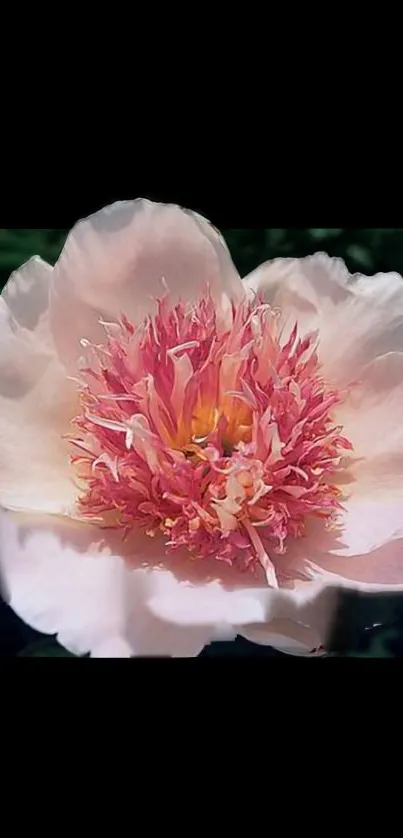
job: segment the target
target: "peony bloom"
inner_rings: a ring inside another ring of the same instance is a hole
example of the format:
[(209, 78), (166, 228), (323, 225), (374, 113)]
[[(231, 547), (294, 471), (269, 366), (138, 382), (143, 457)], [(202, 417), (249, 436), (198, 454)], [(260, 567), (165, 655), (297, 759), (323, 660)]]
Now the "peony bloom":
[(325, 643), (339, 587), (367, 590), (403, 590), (403, 281), (397, 274), (350, 277), (343, 263), (326, 255), (269, 261), (241, 282), (221, 235), (202, 217), (179, 208), (139, 201), (115, 204), (76, 224), (54, 269), (36, 256), (11, 276), (0, 299), (0, 563), (3, 595), (23, 619), (40, 631), (53, 634), (73, 653), (97, 656), (165, 655), (195, 657), (210, 641), (243, 637), (297, 653), (312, 653)]

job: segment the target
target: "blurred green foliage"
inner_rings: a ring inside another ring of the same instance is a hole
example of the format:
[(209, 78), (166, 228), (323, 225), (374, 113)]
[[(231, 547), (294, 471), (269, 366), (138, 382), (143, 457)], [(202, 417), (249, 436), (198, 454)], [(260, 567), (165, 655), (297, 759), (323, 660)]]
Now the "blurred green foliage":
[(53, 265), (60, 253), (68, 231), (25, 229), (0, 229), (0, 284), (2, 288), (10, 273), (34, 255), (38, 255)]
[[(264, 261), (277, 257), (301, 257), (319, 250), (344, 259), (350, 271), (370, 274), (380, 271), (396, 271), (403, 274), (403, 229), (380, 228), (369, 229), (315, 228), (281, 229), (235, 229), (223, 231), (235, 263), (241, 275), (244, 276)], [(4, 285), (10, 273), (33, 255), (38, 255), (53, 264), (60, 255), (68, 230), (46, 230), (0, 229), (0, 286)]]
[(303, 228), (291, 229), (230, 230), (225, 233), (225, 237), (239, 271), (243, 277), (265, 260), (280, 257), (302, 257), (318, 251), (325, 251), (331, 256), (340, 257), (345, 260), (348, 268), (352, 273), (358, 272), (371, 274), (381, 271), (397, 271), (403, 274), (403, 229), (351, 229), (329, 228)]

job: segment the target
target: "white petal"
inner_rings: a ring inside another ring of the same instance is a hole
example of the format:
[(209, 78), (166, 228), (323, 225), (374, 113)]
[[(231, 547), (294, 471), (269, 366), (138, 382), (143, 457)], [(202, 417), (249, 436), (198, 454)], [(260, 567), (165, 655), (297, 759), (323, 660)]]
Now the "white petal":
[[(340, 556), (355, 556), (373, 551), (390, 541), (403, 538), (403, 487), (402, 483), (403, 449), (403, 353), (392, 352), (378, 358), (366, 366), (362, 372), (360, 384), (350, 390), (347, 401), (335, 410), (335, 420), (344, 426), (343, 432), (352, 443), (354, 447), (351, 457), (345, 458), (346, 463), (350, 462), (348, 469), (339, 475), (337, 481), (344, 494), (343, 506), (345, 510), (341, 517), (339, 537), (330, 548), (330, 552)], [(397, 571), (403, 579), (403, 556), (399, 570), (395, 565), (394, 580)], [(325, 536), (325, 542), (329, 543), (329, 536)], [(316, 543), (323, 543), (323, 538)]]
[(210, 640), (229, 639), (238, 633), (255, 642), (264, 643), (291, 653), (300, 654), (302, 645), (305, 653), (310, 654), (327, 640), (334, 620), (338, 597), (337, 580), (327, 584), (320, 578), (310, 582), (300, 583), (291, 588), (269, 588), (265, 582), (263, 571), (255, 576), (244, 572), (238, 572), (220, 562), (203, 560), (203, 562), (191, 561), (185, 553), (182, 557), (168, 559), (160, 573), (152, 576), (148, 606), (154, 615), (185, 630), (195, 625), (215, 627), (215, 634), (210, 636)]
[(358, 590), (371, 592), (382, 591), (396, 592), (403, 591), (403, 538), (391, 540), (372, 550), (358, 555), (340, 555), (340, 551), (314, 552), (309, 553), (312, 560), (308, 565), (312, 571), (311, 578), (320, 579), (335, 584), (343, 584)]
[[(339, 540), (341, 545), (332, 550), (336, 555), (347, 556), (352, 556), (371, 552), (391, 540), (403, 538), (403, 489), (399, 496), (393, 495), (389, 498), (370, 498), (352, 497), (344, 502), (345, 512), (342, 519), (342, 527)], [(403, 555), (400, 565), (401, 579), (403, 583)]]
[(291, 331), (297, 320), (302, 335), (318, 327), (321, 313), (328, 308), (332, 310), (349, 299), (350, 293), (347, 287), (348, 272), (342, 260), (331, 259), (324, 254), (319, 253), (303, 259), (277, 259), (266, 262), (245, 278), (244, 282), (248, 291), (263, 296), (264, 301), (281, 310), (285, 331)]
[[(228, 568), (217, 567), (213, 561), (210, 566), (216, 569), (216, 579), (212, 581), (210, 570), (188, 559), (172, 563), (163, 556), (156, 562), (161, 545), (154, 546), (154, 540), (138, 537), (136, 554), (129, 547), (130, 563), (123, 560), (121, 539), (109, 531), (49, 516), (36, 517), (0, 511), (0, 565), (3, 595), (17, 614), (39, 631), (57, 635), (61, 644), (77, 655), (90, 652), (95, 656), (159, 655), (196, 656), (205, 645), (215, 640), (227, 640), (263, 624), (269, 632), (271, 620), (290, 619), (305, 623), (314, 615), (320, 630), (331, 616), (331, 608), (320, 611), (318, 591), (322, 591), (321, 585), (314, 583), (305, 591), (271, 590)], [(151, 548), (147, 553), (147, 544), (153, 542), (154, 558)]]
[(359, 374), (363, 366), (378, 356), (388, 352), (403, 350), (403, 280), (397, 273), (379, 274), (373, 277), (350, 276), (343, 262), (319, 253), (303, 259), (280, 259), (266, 263), (245, 279), (246, 287), (252, 292), (262, 294), (265, 300), (281, 309), (286, 330), (290, 330), (297, 319), (302, 334), (318, 327), (320, 331), (319, 355), (326, 376), (335, 384), (339, 382), (346, 384)]
[(403, 454), (403, 352), (391, 352), (376, 359), (366, 366), (361, 373), (359, 384), (351, 389), (345, 402), (335, 410), (336, 422), (343, 425), (344, 433), (353, 445), (352, 464), (349, 474), (355, 481), (346, 485), (347, 493), (351, 492), (354, 497), (358, 495), (385, 501), (389, 497), (392, 489), (402, 492)]
[(158, 617), (185, 627), (196, 624), (201, 626), (222, 625), (236, 626), (245, 622), (264, 621), (266, 614), (265, 601), (268, 591), (266, 586), (259, 589), (247, 587), (249, 579), (242, 580), (245, 587), (226, 589), (221, 580), (217, 579), (193, 585), (179, 584), (175, 572), (168, 569), (160, 571), (153, 580), (153, 593), (149, 600), (149, 608)]
[(34, 333), (19, 326), (10, 313), (4, 299), (0, 297), (0, 504), (7, 508), (63, 512), (70, 508), (77, 493), (69, 467), (67, 449), (61, 437), (68, 429), (68, 424), (75, 411), (75, 387), (65, 379), (65, 372), (49, 348), (37, 339)]
[[(282, 557), (282, 569), (289, 578), (302, 578), (326, 582), (329, 573), (337, 574), (337, 583), (361, 590), (403, 590), (403, 539), (393, 530), (399, 515), (398, 507), (385, 509), (382, 504), (376, 503), (370, 506), (367, 502), (360, 509), (357, 501), (357, 507), (351, 506), (345, 516), (343, 528), (327, 531), (321, 521), (308, 521), (305, 537), (289, 542), (286, 555)], [(388, 518), (386, 528), (383, 524), (384, 515)], [(330, 578), (330, 582), (334, 584), (336, 578)], [(393, 522), (393, 512), (397, 518)]]
[(120, 637), (109, 638), (105, 641), (95, 645), (90, 656), (98, 658), (128, 658), (132, 657), (132, 650), (129, 643)]
[(5, 597), (17, 614), (36, 629), (49, 634), (57, 634), (61, 643), (74, 653), (85, 653), (108, 639), (119, 636), (120, 622), (120, 604), (122, 588), (122, 562), (105, 553), (86, 555), (89, 534), (82, 526), (52, 518), (37, 518), (0, 512), (1, 544), (0, 548), (2, 581)]
[(37, 630), (57, 636), (60, 643), (76, 655), (91, 652), (94, 656), (160, 655), (179, 656), (196, 656), (217, 634), (215, 629), (197, 625), (183, 627), (160, 620), (149, 609), (147, 603), (152, 594), (154, 579), (161, 572), (157, 569), (129, 568), (118, 553), (113, 551), (113, 540), (96, 528), (53, 517), (36, 517), (0, 511), (0, 564), (3, 595), (18, 615)]
[(132, 555), (130, 565), (118, 553), (122, 546), (116, 536), (96, 528), (48, 516), (36, 517), (0, 511), (0, 563), (2, 594), (19, 616), (39, 631), (57, 635), (59, 642), (76, 655), (90, 653), (95, 657), (127, 657), (131, 655), (196, 656), (209, 642), (234, 638), (236, 631), (254, 642), (265, 643), (293, 654), (309, 653), (327, 643), (335, 617), (341, 587), (350, 586), (365, 590), (381, 590), (383, 586), (350, 583), (327, 572), (312, 569), (313, 581), (300, 584), (293, 589), (262, 590), (259, 585), (243, 588), (237, 573), (225, 569), (221, 583), (222, 591), (206, 583), (205, 592), (194, 589), (202, 587), (199, 567), (192, 573), (192, 561), (167, 568), (165, 558), (160, 558), (160, 566), (141, 566), (140, 557), (150, 559), (139, 540), (139, 555)]
[(312, 655), (317, 653), (325, 639), (321, 640), (316, 632), (312, 629), (293, 622), (290, 620), (282, 619), (284, 620), (275, 620), (267, 626), (249, 626), (241, 630), (239, 633), (251, 642), (269, 646), (274, 648), (281, 652), (298, 656)]
[(387, 353), (403, 351), (403, 279), (397, 274), (390, 273), (377, 275), (373, 277), (359, 277), (350, 282), (353, 293), (345, 304), (338, 306), (333, 313), (328, 309), (321, 315), (320, 332), (320, 356), (326, 377), (333, 382), (350, 383), (356, 376), (360, 377), (364, 367), (378, 357)]
[(335, 584), (325, 584), (319, 576), (317, 581), (302, 583), (298, 584), (294, 589), (279, 591), (275, 617), (265, 625), (244, 626), (239, 630), (242, 635), (253, 642), (271, 646), (283, 652), (298, 655), (309, 655), (322, 653), (330, 638), (337, 612), (339, 602), (340, 588)]
[(235, 626), (248, 622), (262, 622), (268, 620), (274, 602), (272, 589), (268, 588), (263, 569), (255, 574), (240, 571), (214, 559), (199, 561), (191, 558), (186, 550), (166, 557), (163, 543), (157, 538), (153, 539), (137, 536), (127, 546), (128, 554), (132, 551), (132, 561), (139, 562), (146, 560), (148, 564), (160, 564), (160, 569), (152, 577), (148, 598), (148, 605), (151, 612), (159, 618), (185, 628), (194, 625), (216, 627)]
[(49, 304), (49, 297), (50, 281), (53, 268), (39, 257), (35, 256), (12, 273), (2, 292), (2, 296), (7, 304), (8, 308), (18, 324), (30, 330), (35, 330), (38, 326), (40, 319), (47, 312)]
[(205, 219), (172, 205), (155, 204), (145, 199), (117, 203), (76, 224), (53, 271), (51, 317), (53, 333), (62, 358), (74, 365), (79, 354), (79, 342), (82, 337), (97, 341), (104, 340), (104, 332), (98, 322), (100, 317), (112, 321), (124, 312), (130, 319), (137, 321), (155, 308), (155, 299), (164, 295), (167, 286), (173, 298), (191, 299), (209, 283), (218, 301), (223, 293), (233, 296), (241, 293), (241, 283), (223, 240)]

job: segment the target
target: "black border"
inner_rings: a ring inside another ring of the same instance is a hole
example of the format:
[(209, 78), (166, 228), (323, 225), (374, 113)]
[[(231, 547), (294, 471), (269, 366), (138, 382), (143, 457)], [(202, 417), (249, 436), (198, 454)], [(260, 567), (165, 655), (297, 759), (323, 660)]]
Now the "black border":
[[(344, 137), (319, 122), (313, 122), (314, 141), (301, 125), (269, 124), (255, 120), (249, 125), (203, 123), (203, 119), (183, 126), (161, 113), (155, 125), (150, 118), (131, 126), (121, 122), (93, 124), (91, 136), (81, 125), (77, 135), (68, 133), (62, 121), (43, 128), (36, 121), (22, 145), (11, 133), (4, 132), (0, 226), (21, 228), (34, 227), (70, 229), (76, 220), (114, 201), (142, 197), (179, 204), (201, 212), (219, 228), (276, 227), (399, 227), (402, 218), (400, 197), (402, 192), (403, 174), (398, 158), (394, 159), (390, 133), (384, 139), (365, 133), (346, 131)], [(372, 138), (377, 144), (373, 150), (370, 145)]]
[[(86, 792), (97, 768), (102, 772), (109, 794), (114, 780), (121, 786), (128, 780), (130, 800), (138, 791), (138, 778), (144, 782), (155, 806), (160, 805), (167, 780), (182, 791), (189, 786), (198, 796), (198, 804), (203, 807), (228, 786), (227, 805), (238, 811), (237, 794), (256, 803), (273, 794), (275, 778), (285, 792), (285, 802), (290, 806), (298, 792), (303, 791), (305, 805), (317, 813), (318, 790), (323, 782), (328, 795), (346, 798), (349, 768), (354, 775), (354, 795), (358, 774), (367, 782), (370, 775), (379, 783), (379, 772), (389, 761), (376, 759), (376, 735), (379, 729), (384, 742), (396, 737), (396, 721), (400, 716), (401, 665), (399, 661), (274, 659), (266, 663), (252, 658), (239, 659), (236, 664), (226, 658), (213, 661), (179, 660), (89, 661), (83, 660), (20, 660), (0, 662), (2, 682), (3, 754), (8, 741), (23, 770), (30, 772), (33, 764), (48, 798), (57, 762), (66, 747), (72, 750), (65, 793), (76, 788), (81, 771), (88, 771), (88, 760), (96, 760), (87, 779)], [(56, 751), (53, 762), (45, 758), (48, 746)], [(331, 763), (336, 767), (337, 784), (329, 771)], [(359, 767), (360, 756), (367, 760), (363, 772)], [(318, 763), (316, 752), (318, 744), (323, 754)], [(57, 771), (57, 783), (64, 782)], [(17, 741), (24, 747), (16, 751)], [(274, 801), (279, 805), (278, 791)]]
[(77, 721), (100, 725), (99, 732), (124, 724), (141, 741), (148, 735), (153, 736), (158, 724), (175, 730), (179, 743), (182, 733), (185, 743), (208, 719), (217, 729), (228, 730), (235, 739), (240, 731), (249, 730), (250, 736), (260, 736), (261, 744), (269, 737), (273, 746), (285, 734), (297, 735), (306, 727), (314, 736), (317, 729), (326, 737), (342, 718), (366, 727), (369, 737), (379, 724), (395, 726), (400, 707), (402, 662), (396, 659), (330, 658), (310, 659), (284, 656), (265, 659), (253, 656), (231, 657), (227, 655), (213, 658), (172, 659), (163, 658), (122, 660), (54, 659), (12, 659), (0, 661), (3, 718), (25, 718), (28, 712), (34, 726), (42, 715), (47, 720), (44, 735), (52, 729), (51, 713), (61, 728)]
[[(98, 77), (95, 68), (89, 79), (66, 79), (60, 96), (42, 103), (36, 91), (32, 98), (19, 96), (5, 108), (5, 126), (2, 132), (2, 176), (0, 204), (0, 225), (7, 227), (71, 227), (77, 218), (118, 199), (143, 196), (165, 201), (173, 201), (203, 212), (219, 227), (259, 226), (398, 227), (401, 221), (402, 174), (399, 135), (383, 112), (370, 120), (361, 104), (362, 89), (351, 112), (343, 87), (341, 98), (326, 100), (326, 94), (299, 87), (284, 89), (283, 97), (276, 97), (278, 74), (264, 73), (264, 88), (259, 90), (258, 77), (241, 79), (233, 75), (234, 61), (229, 64), (227, 77), (220, 81), (210, 77), (208, 47), (201, 66), (202, 87), (198, 88), (194, 65), (185, 63), (177, 77), (170, 78), (172, 55), (157, 84), (150, 66), (139, 67), (135, 60), (126, 95), (121, 97), (121, 86)], [(244, 67), (244, 54), (234, 62)]]
[(6, 228), (42, 228), (68, 230), (80, 219), (118, 200), (129, 200), (141, 197), (156, 201), (176, 204), (196, 211), (208, 218), (219, 229), (335, 227), (341, 228), (402, 227), (402, 215), (397, 193), (374, 180), (371, 187), (363, 181), (358, 198), (348, 195), (348, 184), (338, 183), (331, 179), (323, 181), (317, 173), (309, 181), (282, 179), (277, 170), (272, 173), (269, 181), (262, 180), (257, 174), (250, 184), (237, 176), (234, 182), (230, 173), (223, 173), (218, 183), (210, 174), (200, 181), (200, 175), (188, 180), (184, 169), (179, 169), (175, 175), (163, 173), (158, 177), (155, 172), (149, 177), (117, 177), (111, 181), (104, 177), (101, 184), (95, 173), (88, 173), (83, 181), (77, 180), (77, 174), (70, 179), (66, 173), (56, 183), (46, 175), (33, 179), (31, 174), (16, 187), (5, 172), (0, 205), (0, 226)]

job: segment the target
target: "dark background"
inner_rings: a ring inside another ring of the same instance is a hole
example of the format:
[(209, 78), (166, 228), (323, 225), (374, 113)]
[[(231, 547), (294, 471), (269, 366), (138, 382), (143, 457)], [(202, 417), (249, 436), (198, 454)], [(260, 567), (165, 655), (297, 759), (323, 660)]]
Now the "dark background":
[[(325, 250), (329, 255), (341, 257), (345, 260), (350, 271), (372, 274), (378, 271), (397, 271), (403, 274), (403, 229), (382, 228), (376, 229), (301, 228), (297, 229), (240, 229), (222, 230), (240, 274), (245, 275), (263, 261), (278, 256), (303, 256), (319, 250)], [(33, 255), (37, 254), (52, 264), (58, 258), (68, 230), (33, 229), (0, 229), (0, 285), (3, 286), (12, 271)]]
[[(278, 256), (287, 257), (300, 257), (321, 250), (344, 259), (351, 273), (358, 272), (370, 275), (380, 271), (396, 271), (403, 274), (403, 229), (386, 228), (362, 229), (324, 228), (272, 229), (232, 229), (223, 231), (234, 261), (241, 275), (245, 275), (264, 261)], [(32, 256), (39, 255), (53, 265), (61, 250), (68, 231), (47, 229), (0, 229), (0, 289), (4, 286), (11, 272)], [(0, 656), (14, 656), (19, 654), (44, 656), (66, 654), (54, 641), (50, 641), (32, 630), (21, 621), (0, 600)], [(394, 607), (385, 626), (369, 631), (351, 634), (344, 643), (344, 654), (377, 657), (403, 656), (403, 620)], [(230, 644), (214, 644), (203, 652), (204, 657), (219, 654), (265, 656), (280, 656), (275, 651), (240, 640)], [(352, 606), (356, 614), (360, 604), (353, 601)], [(345, 621), (350, 620), (346, 611)]]

